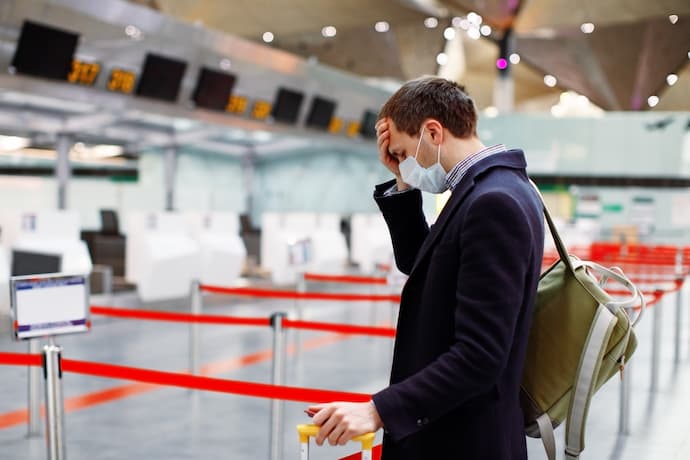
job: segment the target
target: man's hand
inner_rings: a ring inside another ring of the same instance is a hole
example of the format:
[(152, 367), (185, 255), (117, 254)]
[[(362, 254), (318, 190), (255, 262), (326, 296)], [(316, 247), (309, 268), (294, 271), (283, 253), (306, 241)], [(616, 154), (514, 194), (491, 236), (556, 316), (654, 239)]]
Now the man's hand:
[(399, 168), (400, 159), (394, 156), (389, 152), (390, 140), (390, 130), (388, 118), (385, 118), (378, 121), (376, 125), (377, 135), (377, 144), (379, 152), (379, 158), (382, 164), (395, 175), (398, 189), (400, 191), (408, 189), (410, 187), (402, 180)]
[(327, 438), (330, 445), (344, 445), (354, 437), (370, 432), (374, 432), (384, 426), (372, 401), (364, 403), (337, 402), (310, 406), (307, 411), (314, 413), (313, 423), (321, 427), (315, 441), (320, 447)]

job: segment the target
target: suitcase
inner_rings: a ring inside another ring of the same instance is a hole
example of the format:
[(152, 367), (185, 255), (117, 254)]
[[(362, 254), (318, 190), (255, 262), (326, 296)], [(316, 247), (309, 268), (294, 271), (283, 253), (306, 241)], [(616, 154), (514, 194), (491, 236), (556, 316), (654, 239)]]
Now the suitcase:
[[(309, 441), (311, 437), (315, 437), (318, 433), (320, 427), (312, 424), (301, 424), (297, 426), (300, 442), (300, 460), (309, 460)], [(372, 450), (375, 437), (375, 433), (366, 433), (366, 434), (358, 436), (352, 439), (353, 441), (361, 443), (362, 452), (361, 459), (364, 460), (372, 460)]]

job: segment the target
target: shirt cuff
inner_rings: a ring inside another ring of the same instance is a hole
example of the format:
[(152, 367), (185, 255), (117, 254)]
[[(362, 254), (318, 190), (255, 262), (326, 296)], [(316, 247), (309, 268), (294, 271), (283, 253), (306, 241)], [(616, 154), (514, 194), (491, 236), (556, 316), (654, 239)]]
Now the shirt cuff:
[(397, 188), (397, 184), (394, 184), (388, 189), (384, 191), (383, 196), (383, 197), (387, 197), (402, 194), (414, 189), (414, 188), (411, 187), (407, 189), (403, 190), (398, 190)]

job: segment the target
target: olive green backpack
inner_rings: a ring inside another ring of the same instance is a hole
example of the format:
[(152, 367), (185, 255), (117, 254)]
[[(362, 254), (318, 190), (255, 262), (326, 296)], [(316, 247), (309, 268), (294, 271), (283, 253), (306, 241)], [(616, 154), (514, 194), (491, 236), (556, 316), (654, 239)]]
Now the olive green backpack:
[[(585, 425), (591, 397), (604, 383), (621, 370), (634, 352), (637, 342), (633, 329), (644, 310), (644, 298), (637, 287), (617, 268), (609, 269), (592, 262), (584, 261), (568, 253), (544, 204), (544, 213), (560, 257), (540, 278), (525, 362), (520, 395), (527, 436), (541, 437), (549, 460), (556, 460), (556, 450), (553, 429), (565, 421), (566, 425), (565, 457), (569, 460), (577, 459), (584, 448)], [(602, 287), (611, 278), (631, 292), (631, 296), (624, 300), (613, 300)], [(626, 311), (637, 304), (643, 306), (633, 324)]]

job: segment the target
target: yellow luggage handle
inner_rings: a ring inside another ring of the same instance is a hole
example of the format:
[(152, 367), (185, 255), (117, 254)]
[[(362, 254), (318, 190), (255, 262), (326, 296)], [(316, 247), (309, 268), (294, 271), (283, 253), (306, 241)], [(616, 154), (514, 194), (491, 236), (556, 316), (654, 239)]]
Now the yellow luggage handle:
[[(299, 434), (300, 444), (309, 444), (309, 438), (317, 436), (320, 429), (320, 426), (312, 424), (301, 424), (296, 426)], [(352, 438), (352, 441), (360, 442), (362, 447), (362, 451), (372, 451), (375, 438), (375, 433), (371, 432)]]

